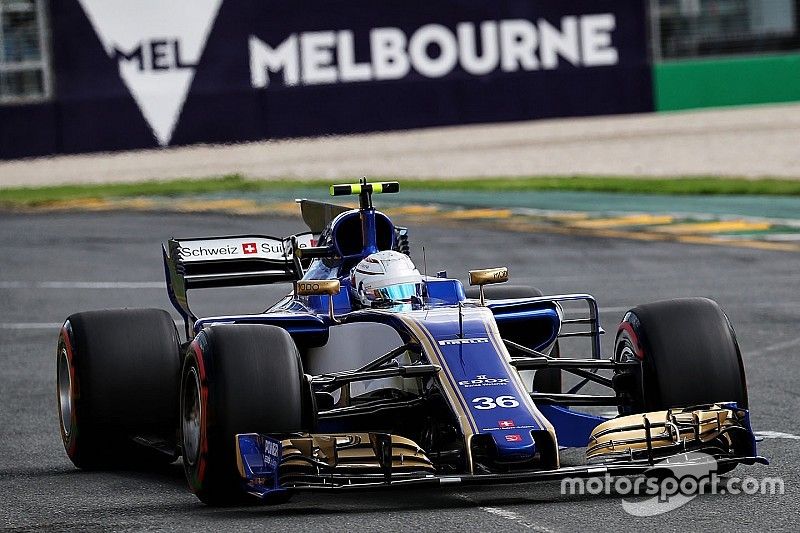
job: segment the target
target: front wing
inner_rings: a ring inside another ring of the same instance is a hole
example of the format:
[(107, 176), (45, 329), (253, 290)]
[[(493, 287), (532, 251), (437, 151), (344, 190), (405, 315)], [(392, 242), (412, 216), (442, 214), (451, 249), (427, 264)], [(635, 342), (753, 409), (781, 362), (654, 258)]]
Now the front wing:
[[(693, 472), (726, 472), (740, 464), (767, 464), (767, 460), (757, 455), (753, 439), (729, 438), (739, 432), (752, 436), (748, 412), (728, 404), (642, 415), (644, 423), (637, 429), (622, 417), (618, 424), (620, 439), (616, 440), (617, 449), (610, 453), (593, 453), (600, 439), (593, 437), (588, 453), (591, 464), (558, 468), (501, 473), (438, 474), (423, 450), (408, 438), (382, 433), (364, 433), (321, 435), (296, 435), (280, 440), (261, 434), (238, 434), (236, 444), (239, 472), (248, 493), (265, 500), (288, 491), (317, 490), (367, 490), (409, 487), (436, 487), (451, 485), (509, 484), (604, 476), (625, 476), (640, 475), (667, 477), (687, 468), (694, 468)], [(614, 446), (609, 439), (609, 424), (602, 424), (595, 433), (603, 439), (602, 447)], [(686, 436), (692, 427), (696, 428), (694, 435)], [(631, 449), (627, 452), (620, 451), (625, 446)], [(710, 423), (712, 415), (718, 422)]]

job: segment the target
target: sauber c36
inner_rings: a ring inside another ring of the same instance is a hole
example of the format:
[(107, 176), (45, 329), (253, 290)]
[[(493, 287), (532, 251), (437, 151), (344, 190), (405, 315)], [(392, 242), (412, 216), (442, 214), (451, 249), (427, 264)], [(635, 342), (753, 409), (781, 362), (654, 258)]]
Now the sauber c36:
[[(390, 305), (365, 306), (355, 297), (354, 270), (363, 259), (387, 249), (410, 256), (408, 232), (373, 207), (372, 194), (399, 192), (398, 183), (361, 183), (331, 186), (331, 195), (358, 195), (358, 209), (305, 200), (298, 201), (309, 232), (283, 238), (255, 235), (170, 240), (163, 249), (167, 291), (186, 328), (183, 342), (169, 312), (153, 309), (102, 310), (72, 314), (63, 325), (57, 348), (57, 385), (61, 435), (69, 458), (79, 468), (149, 467), (182, 459), (189, 487), (204, 503), (221, 504), (255, 498), (276, 503), (301, 490), (345, 490), (468, 484), (521, 483), (581, 476), (653, 474), (662, 460), (690, 461), (694, 450), (711, 456), (721, 471), (766, 460), (758, 456), (748, 413), (748, 397), (741, 355), (730, 320), (715, 302), (702, 298), (673, 299), (635, 307), (623, 316), (611, 352), (603, 356), (597, 302), (588, 294), (544, 295), (535, 288), (509, 285), (507, 267), (469, 271), (470, 288), (443, 272), (423, 276), (420, 291)], [(196, 289), (277, 283), (293, 283), (291, 292), (260, 314), (198, 317), (190, 309), (186, 293)], [(585, 463), (562, 466), (559, 452), (566, 448), (585, 448)], [(571, 355), (560, 352), (568, 337), (585, 338), (587, 351)], [(591, 414), (599, 405), (620, 413), (610, 418)], [(564, 391), (562, 373), (578, 377), (578, 382)], [(607, 393), (585, 393), (588, 383), (598, 384)], [(569, 315), (564, 307), (577, 305), (586, 313)]]

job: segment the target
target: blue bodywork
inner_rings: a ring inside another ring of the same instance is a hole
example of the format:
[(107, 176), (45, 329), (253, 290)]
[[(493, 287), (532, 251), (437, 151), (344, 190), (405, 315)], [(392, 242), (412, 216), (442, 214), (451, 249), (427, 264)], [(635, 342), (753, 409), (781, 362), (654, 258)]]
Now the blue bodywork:
[[(411, 303), (386, 309), (362, 308), (351, 294), (350, 271), (363, 257), (380, 250), (397, 249), (397, 230), (387, 216), (375, 210), (362, 192), (360, 209), (339, 212), (322, 230), (316, 247), (329, 255), (315, 256), (304, 266), (294, 257), (296, 250), (287, 251), (285, 261), (274, 263), (269, 275), (282, 280), (291, 279), (291, 273), (304, 280), (339, 280), (341, 289), (337, 295), (300, 297), (291, 293), (261, 314), (217, 316), (200, 319), (192, 315), (185, 300), (190, 279), (165, 248), (164, 254), (170, 299), (186, 320), (188, 337), (213, 324), (252, 323), (278, 326), (288, 331), (301, 349), (326, 346), (333, 327), (370, 321), (393, 327), (405, 343), (417, 344), (426, 362), (438, 369), (434, 380), (457, 421), (468, 457), (467, 474), (473, 474), (469, 443), (475, 439), (491, 439), (497, 458), (510, 464), (540, 458), (544, 469), (558, 469), (558, 448), (586, 446), (594, 429), (608, 419), (556, 405), (536, 405), (517, 371), (504, 341), (509, 337), (535, 354), (549, 351), (559, 337), (564, 323), (593, 323), (590, 336), (592, 358), (600, 358), (600, 331), (595, 299), (585, 294), (487, 301), (486, 306), (466, 297), (461, 281), (444, 277), (425, 277), (423, 297)], [(245, 434), (236, 436), (240, 471), (250, 492), (262, 497), (282, 493), (278, 473), (282, 443), (265, 435)], [(590, 319), (564, 321), (561, 302), (582, 301), (588, 304)], [(330, 420), (324, 428), (332, 433), (340, 430)]]
[(240, 458), (240, 473), (245, 481), (247, 491), (260, 498), (272, 497), (288, 492), (280, 486), (279, 470), (282, 454), (282, 444), (279, 440), (257, 434), (239, 434), (236, 440), (237, 454)]
[[(220, 316), (195, 319), (193, 326), (194, 335), (208, 325), (224, 323), (255, 323), (279, 326), (289, 332), (300, 347), (323, 346), (327, 341), (329, 329), (338, 325), (330, 319), (329, 306), (332, 300), (336, 321), (343, 324), (370, 321), (392, 325), (404, 339), (420, 343), (428, 360), (443, 367), (439, 379), (466, 436), (490, 435), (500, 457), (517, 458), (533, 457), (537, 452), (536, 439), (544, 439), (549, 435), (560, 446), (586, 446), (591, 429), (606, 419), (560, 407), (537, 407), (531, 399), (517, 372), (510, 364), (510, 356), (499, 335), (506, 328), (522, 327), (529, 332), (525, 345), (536, 350), (546, 350), (556, 341), (562, 324), (561, 310), (556, 301), (538, 298), (489, 302), (485, 307), (467, 299), (462, 283), (458, 279), (426, 278), (425, 299), (415, 304), (384, 310), (359, 309), (352, 297), (349, 271), (359, 260), (373, 252), (395, 246), (394, 227), (389, 218), (370, 207), (344, 212), (335, 217), (320, 236), (319, 246), (331, 246), (339, 257), (338, 261), (312, 260), (302, 279), (339, 279), (342, 290), (332, 298), (325, 296), (295, 297), (292, 293), (261, 314)], [(364, 237), (355, 243), (353, 233)], [(356, 220), (362, 228), (357, 233)]]

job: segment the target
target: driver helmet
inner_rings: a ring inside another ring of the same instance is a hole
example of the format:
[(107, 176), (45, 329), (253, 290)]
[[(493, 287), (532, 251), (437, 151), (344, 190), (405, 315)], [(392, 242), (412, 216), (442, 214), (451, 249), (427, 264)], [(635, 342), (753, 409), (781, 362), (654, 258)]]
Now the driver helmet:
[(351, 272), (351, 284), (357, 298), (364, 307), (377, 307), (410, 302), (413, 296), (421, 297), (423, 278), (408, 256), (396, 251), (388, 250), (374, 253), (361, 260)]

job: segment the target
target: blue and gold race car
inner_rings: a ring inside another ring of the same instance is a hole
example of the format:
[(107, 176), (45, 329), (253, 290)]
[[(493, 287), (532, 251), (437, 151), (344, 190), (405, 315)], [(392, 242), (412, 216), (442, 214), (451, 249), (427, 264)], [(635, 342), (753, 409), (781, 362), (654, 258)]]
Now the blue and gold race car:
[[(183, 343), (169, 312), (153, 308), (80, 312), (66, 319), (57, 344), (57, 382), (62, 438), (69, 458), (79, 468), (149, 467), (182, 459), (189, 487), (204, 503), (223, 504), (250, 498), (283, 502), (293, 491), (525, 482), (602, 475), (658, 474), (660, 461), (692, 462), (692, 451), (713, 459), (720, 471), (760, 461), (748, 415), (748, 399), (741, 355), (730, 320), (715, 302), (702, 298), (674, 299), (635, 307), (623, 316), (611, 353), (603, 356), (597, 302), (588, 294), (544, 296), (536, 288), (508, 285), (509, 269), (500, 267), (469, 271), (469, 289), (442, 271), (433, 276), (419, 272), (410, 259), (408, 233), (372, 206), (372, 194), (399, 192), (397, 182), (331, 186), (331, 195), (358, 195), (359, 209), (305, 200), (298, 201), (310, 232), (283, 238), (255, 235), (170, 240), (163, 250), (168, 293), (186, 328)], [(259, 315), (197, 317), (188, 306), (187, 292), (195, 289), (278, 283), (293, 283), (293, 291)], [(566, 448), (585, 448), (585, 463), (563, 467), (559, 453)], [(584, 338), (587, 350), (570, 358), (560, 350), (568, 338)], [(614, 409), (618, 416), (597, 416), (598, 406)], [(564, 391), (562, 374), (570, 374), (577, 382)], [(575, 315), (564, 311), (577, 305), (585, 312)]]

